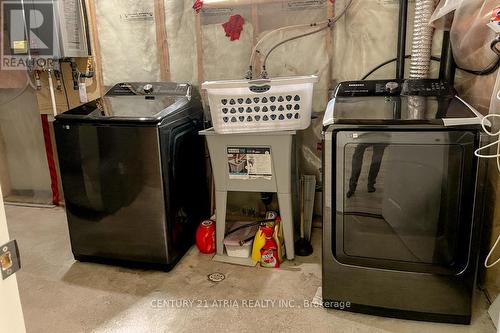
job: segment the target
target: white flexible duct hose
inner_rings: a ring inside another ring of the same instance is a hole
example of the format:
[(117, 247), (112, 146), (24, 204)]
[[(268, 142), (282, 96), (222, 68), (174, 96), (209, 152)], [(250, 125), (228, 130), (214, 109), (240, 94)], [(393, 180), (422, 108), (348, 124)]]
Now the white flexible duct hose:
[[(416, 0), (415, 5), (412, 46), (409, 79), (421, 79), (428, 78), (430, 69), (431, 55), (433, 35), (433, 28), (430, 24), (430, 20), (435, 8), (434, 0)], [(426, 102), (425, 97), (415, 96), (410, 96), (409, 101), (409, 109), (410, 117), (414, 119), (420, 119), (425, 112)]]
[(418, 79), (427, 78), (429, 74), (430, 68), (431, 54), (433, 34), (433, 28), (430, 24), (430, 20), (435, 8), (434, 0), (416, 0), (415, 5), (414, 25), (411, 56), (410, 79)]

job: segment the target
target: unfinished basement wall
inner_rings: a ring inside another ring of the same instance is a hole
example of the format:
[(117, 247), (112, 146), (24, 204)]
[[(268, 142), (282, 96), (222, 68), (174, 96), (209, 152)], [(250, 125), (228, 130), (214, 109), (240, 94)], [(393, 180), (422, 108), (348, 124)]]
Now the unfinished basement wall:
[[(320, 21), (341, 11), (349, 0), (336, 0), (330, 13), (328, 6), (332, 6), (330, 0), (292, 1), (276, 2), (272, 5), (219, 7), (206, 6), (198, 17), (192, 8), (194, 0), (164, 0), (166, 35), (168, 50), (170, 79), (176, 81), (187, 81), (197, 86), (204, 80), (236, 79), (244, 77), (253, 45), (269, 31), (281, 26)], [(317, 143), (321, 141), (322, 117), (328, 97), (328, 93), (339, 81), (360, 79), (375, 66), (396, 56), (399, 0), (353, 0), (351, 7), (330, 32), (324, 32), (289, 43), (276, 50), (270, 57), (268, 69), (270, 76), (319, 74), (321, 80), (315, 87), (313, 111), (317, 114), (310, 128), (300, 134), (299, 153), (302, 173), (315, 174), (320, 181), (321, 152), (317, 150)], [(160, 76), (158, 49), (155, 31), (155, 0), (95, 0), (99, 44), (102, 50), (102, 68), (105, 85), (109, 86), (119, 81), (141, 81), (158, 80)], [(495, 76), (478, 77), (458, 71), (456, 85), (461, 95), (484, 114), (488, 112)], [(494, 226), (492, 236), (500, 233), (500, 211), (499, 178), (491, 169), (488, 186), (488, 215), (485, 222), (487, 226)], [(238, 40), (230, 41), (221, 25), (232, 15), (240, 14), (246, 20)], [(487, 65), (488, 58), (477, 57), (483, 50), (477, 49), (479, 53), (471, 54), (468, 61), (457, 54), (457, 61), (466, 61), (461, 65), (471, 68), (480, 68)], [(395, 76), (394, 61), (377, 71), (368, 78), (375, 79), (391, 78)], [(494, 295), (500, 290), (499, 268), (489, 271), (486, 279)], [(410, 55), (414, 0), (410, 0), (406, 52)], [(298, 32), (294, 31), (288, 33), (282, 32), (269, 39), (262, 47), (263, 53), (276, 42)], [(433, 55), (440, 57), (442, 35), (442, 29), (437, 29), (434, 34)], [(463, 1), (474, 4), (480, 9), (487, 10), (496, 0)], [(459, 17), (456, 21), (465, 26), (463, 36), (476, 30), (467, 25), (471, 18)], [(431, 68), (431, 77), (437, 77), (439, 64), (433, 60)], [(477, 43), (477, 36), (489, 36), (474, 33), (469, 40)], [(309, 5), (308, 9), (292, 7), (299, 3)], [(317, 201), (316, 213), (320, 213), (321, 202)], [(321, 8), (315, 12), (314, 6)], [(233, 1), (240, 4), (245, 1)]]
[[(197, 86), (204, 80), (240, 79), (245, 75), (252, 49), (255, 43), (272, 30), (285, 26), (323, 21), (341, 11), (348, 4), (349, 0), (337, 0), (334, 5), (328, 0), (294, 1), (275, 1), (257, 6), (246, 1), (233, 1), (234, 6), (211, 5), (212, 1), (207, 1), (198, 17), (192, 7), (194, 1), (178, 0), (164, 0), (166, 35), (168, 50), (170, 79), (176, 81), (187, 81)], [(395, 57), (396, 52), (399, 0), (353, 0), (350, 8), (332, 29), (284, 44), (270, 55), (267, 67), (270, 76), (282, 76), (318, 74), (321, 80), (315, 87), (313, 106), (314, 118), (310, 127), (298, 135), (300, 167), (303, 173), (316, 175), (320, 181), (321, 154), (316, 145), (321, 142), (322, 116), (329, 98), (329, 92), (339, 81), (359, 79), (367, 72), (380, 63)], [(95, 0), (96, 10), (97, 37), (101, 49), (103, 84), (108, 87), (119, 81), (142, 81), (159, 80), (159, 56), (155, 31), (155, 2), (163, 0)], [(221, 25), (233, 15), (241, 15), (245, 22), (238, 40), (230, 41)], [(313, 28), (280, 31), (268, 38), (259, 49), (262, 55), (278, 42)], [(373, 74), (372, 78), (389, 78), (394, 76), (395, 63), (391, 63)], [(433, 54), (440, 55), (441, 30), (435, 33)], [(407, 55), (411, 49), (410, 40), (412, 23), (410, 18), (408, 32)], [(409, 17), (413, 14), (414, 2), (410, 0)], [(433, 64), (433, 76), (437, 75), (438, 64)], [(321, 204), (318, 199), (316, 212), (320, 212)], [(257, 65), (263, 61), (261, 56), (257, 60)], [(261, 70), (255, 69), (255, 76), (259, 74)]]
[(154, 7), (154, 1), (118, 0), (95, 0), (96, 11), (97, 29), (101, 52), (100, 57), (102, 61), (102, 74), (105, 87), (109, 87), (119, 82), (128, 81), (160, 81), (160, 68), (157, 56), (158, 52), (156, 38)]
[[(203, 80), (242, 79), (247, 71), (252, 48), (256, 42), (270, 31), (283, 26), (323, 21), (327, 20), (327, 6), (333, 7), (328, 0), (300, 1), (284, 1), (256, 7), (251, 5), (228, 7), (211, 7), (207, 4), (198, 18), (192, 7), (194, 1), (176, 0), (164, 0), (166, 35), (168, 48), (170, 79), (174, 81), (186, 81), (198, 86)], [(147, 0), (139, 2), (131, 0), (95, 0), (98, 40), (101, 50), (103, 84), (108, 87), (120, 81), (148, 81), (160, 79), (157, 42), (155, 34), (155, 0)], [(328, 92), (331, 87), (331, 41), (333, 34), (325, 31), (315, 35), (285, 44), (270, 55), (267, 68), (270, 76), (282, 76), (318, 74), (321, 81), (316, 85), (312, 112), (323, 113), (328, 99)], [(309, 129), (300, 135), (301, 145), (301, 165), (305, 173), (319, 175), (321, 153), (316, 148), (317, 143), (321, 141), (321, 116), (318, 116)], [(232, 15), (241, 15), (245, 21), (240, 38), (231, 42), (222, 26)], [(275, 34), (262, 44), (261, 51), (265, 52), (279, 41), (304, 31), (298, 29)], [(197, 42), (201, 43), (201, 52), (197, 53)]]
[(197, 69), (197, 56), (195, 24), (195, 16), (193, 12), (191, 1), (165, 0), (165, 10), (167, 42), (169, 55), (170, 70), (171, 80), (179, 82), (187, 82), (196, 83), (198, 74)]
[(11, 202), (50, 204), (52, 198), (49, 174), (40, 117), (37, 106), (36, 94), (33, 88), (28, 85), (22, 88), (0, 88), (0, 160), (0, 180), (4, 193), (4, 201)]

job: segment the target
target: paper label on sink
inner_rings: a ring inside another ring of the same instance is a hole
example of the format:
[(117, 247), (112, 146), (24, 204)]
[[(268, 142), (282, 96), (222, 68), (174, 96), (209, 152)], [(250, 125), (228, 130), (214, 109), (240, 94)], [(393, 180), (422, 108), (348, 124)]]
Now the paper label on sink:
[(227, 147), (227, 154), (229, 179), (252, 180), (250, 179), (272, 179), (272, 169), (271, 148), (267, 147)]

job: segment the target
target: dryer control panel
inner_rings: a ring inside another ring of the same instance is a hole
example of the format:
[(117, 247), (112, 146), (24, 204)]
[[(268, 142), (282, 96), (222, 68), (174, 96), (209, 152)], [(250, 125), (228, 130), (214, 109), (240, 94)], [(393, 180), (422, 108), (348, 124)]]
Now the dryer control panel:
[(456, 95), (455, 89), (446, 82), (444, 81), (433, 79), (420, 79), (418, 80), (406, 80), (404, 81), (401, 94), (408, 96), (452, 96)]
[(343, 82), (339, 84), (335, 93), (336, 96), (341, 96), (345, 97), (352, 96), (375, 96), (400, 95), (403, 82), (396, 80), (368, 80), (366, 81), (349, 81)]
[(379, 80), (357, 81), (348, 81), (340, 83), (336, 89), (335, 96), (343, 97), (380, 96), (397, 96), (401, 95), (408, 96), (454, 96), (456, 93), (453, 87), (446, 82), (436, 79), (420, 79), (416, 80), (407, 80), (403, 81), (399, 80)]

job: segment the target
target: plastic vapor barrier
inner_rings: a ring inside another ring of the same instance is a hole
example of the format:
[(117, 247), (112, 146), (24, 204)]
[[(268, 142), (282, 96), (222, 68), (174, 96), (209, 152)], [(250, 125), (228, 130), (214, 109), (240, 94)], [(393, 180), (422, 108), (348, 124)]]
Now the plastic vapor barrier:
[[(282, 30), (283, 27), (326, 21), (329, 0), (286, 0), (269, 2), (245, 0), (221, 1), (204, 0), (199, 16), (201, 27), (197, 31), (196, 14), (192, 7), (195, 0), (164, 0), (170, 76), (173, 81), (188, 81), (198, 86), (200, 76), (204, 81), (212, 80), (242, 79), (246, 76), (253, 46), (262, 39), (253, 69), (254, 78), (258, 79), (266, 53), (283, 40), (319, 28), (309, 27)], [(308, 129), (299, 133), (298, 137), (301, 172), (320, 176), (321, 154), (317, 149), (317, 143), (321, 141), (321, 118), (328, 100), (329, 88), (341, 81), (359, 79), (376, 66), (396, 57), (399, 0), (353, 0), (348, 12), (331, 28), (284, 44), (275, 49), (268, 57), (266, 70), (269, 77), (310, 75), (315, 74), (319, 76), (319, 82), (315, 84), (312, 111), (318, 114)], [(149, 81), (161, 79), (155, 28), (155, 0), (97, 0), (97, 21), (105, 85), (110, 85), (119, 81)], [(485, 14), (494, 7), (495, 0), (464, 0), (460, 4), (453, 0), (453, 8), (439, 3), (437, 16), (455, 11), (456, 21), (451, 29), (454, 50), (459, 64), (468, 68), (484, 68), (493, 56), (487, 48), (492, 36), (483, 22), (491, 16)], [(491, 91), (485, 92), (478, 82), (494, 85), (494, 77), (471, 78), (458, 71), (457, 86), (465, 98), (488, 109)], [(368, 79), (385, 79), (395, 77), (395, 62), (391, 62), (373, 73)], [(410, 56), (415, 2), (410, 0), (409, 5), (406, 54)], [(440, 56), (443, 29), (436, 29), (433, 35), (432, 56)], [(340, 13), (350, 0), (335, 0), (334, 5), (334, 15)], [(429, 78), (437, 77), (439, 66), (438, 61), (432, 61)], [(202, 55), (197, 54), (197, 35), (202, 41)], [(203, 60), (202, 73), (198, 73), (198, 56)], [(409, 74), (410, 60), (407, 58), (405, 74)], [(462, 89), (466, 85), (472, 85), (467, 89)]]
[[(493, 9), (498, 5), (498, 1), (494, 0), (463, 0), (455, 11), (454, 16), (454, 21), (451, 27), (450, 34), (454, 55), (458, 66), (474, 70), (479, 70), (488, 67), (496, 58), (495, 53), (491, 51), (490, 44), (495, 36), (494, 32), (486, 25), (489, 21)], [(478, 76), (466, 73), (462, 71), (457, 71), (456, 87), (463, 98), (476, 107), (485, 115), (488, 111), (490, 105), (492, 89), (495, 83), (496, 75)]]
[(118, 82), (131, 81), (158, 81), (160, 77), (156, 39), (154, 9), (154, 0), (137, 1), (133, 0), (97, 0), (96, 5), (96, 15), (101, 53), (104, 84), (107, 88)]

